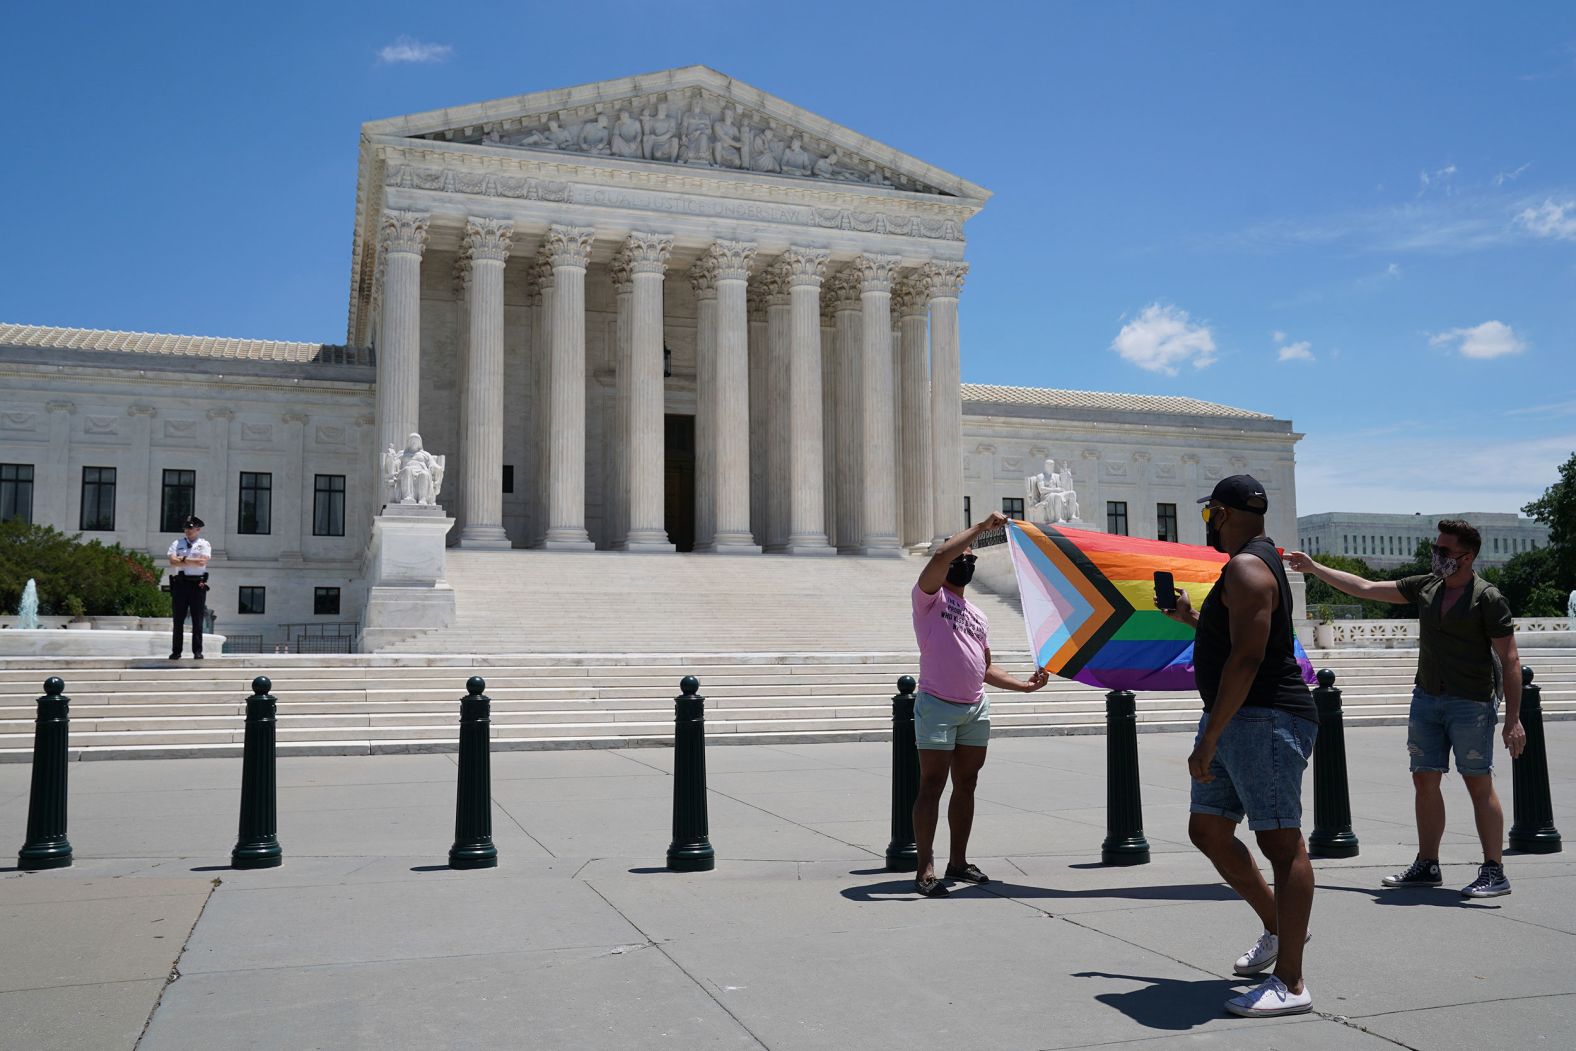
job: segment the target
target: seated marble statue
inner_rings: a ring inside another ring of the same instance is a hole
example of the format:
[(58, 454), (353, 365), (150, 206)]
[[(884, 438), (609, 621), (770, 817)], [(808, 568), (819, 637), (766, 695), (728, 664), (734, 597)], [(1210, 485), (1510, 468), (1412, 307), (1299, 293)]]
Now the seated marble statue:
[(1572, 590), (1568, 598), (1567, 614), (1570, 630), (1576, 631), (1576, 590)]
[(641, 157), (643, 131), (640, 121), (632, 116), (628, 110), (621, 110), (612, 129), (611, 154), (616, 157), (637, 159)]
[(1078, 510), (1076, 496), (1066, 485), (1071, 479), (1070, 469), (1058, 473), (1054, 459), (1048, 459), (1044, 461), (1042, 473), (1026, 478), (1027, 516), (1030, 521), (1054, 524), (1076, 519)]
[(678, 159), (677, 121), (669, 116), (667, 103), (658, 103), (655, 114), (642, 118), (643, 131), (642, 148), (645, 158), (652, 160), (675, 163)]
[(403, 452), (397, 452), (391, 445), (384, 455), (386, 469), (391, 468), (388, 479), (393, 488), (393, 496), (400, 505), (434, 506), (440, 493), (445, 469), (445, 458), (425, 451), (420, 434), (412, 433)]
[(698, 103), (694, 103), (684, 117), (681, 144), (683, 164), (706, 166), (712, 165), (711, 134), (712, 122), (709, 116), (701, 110)]
[(781, 146), (775, 139), (772, 129), (764, 128), (753, 139), (750, 165), (754, 171), (765, 173), (779, 173), (783, 170), (778, 156)]
[(716, 166), (737, 169), (742, 167), (743, 142), (736, 124), (733, 107), (726, 107), (723, 112), (720, 119), (713, 123), (713, 158)]
[(582, 126), (578, 139), (579, 150), (586, 153), (601, 155), (610, 155), (611, 151), (610, 141), (611, 135), (607, 116), (603, 114)]
[(795, 136), (783, 154), (781, 160), (782, 173), (793, 175), (806, 176), (812, 174), (813, 162), (810, 154), (804, 149), (802, 138)]
[(572, 130), (561, 126), (557, 119), (550, 119), (545, 137), (548, 145), (558, 150), (572, 150), (576, 144), (576, 138)]

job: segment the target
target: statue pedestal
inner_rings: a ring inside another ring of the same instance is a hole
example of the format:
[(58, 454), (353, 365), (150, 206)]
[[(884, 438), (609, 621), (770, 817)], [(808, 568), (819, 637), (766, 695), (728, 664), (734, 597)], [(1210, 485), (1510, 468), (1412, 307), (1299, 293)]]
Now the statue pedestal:
[(389, 504), (374, 518), (372, 537), (367, 556), (367, 576), (371, 584), (362, 628), (361, 649), (368, 653), (386, 649), (422, 631), (452, 626), (456, 618), (455, 594), (445, 579), (446, 537), (454, 523), (441, 507)]

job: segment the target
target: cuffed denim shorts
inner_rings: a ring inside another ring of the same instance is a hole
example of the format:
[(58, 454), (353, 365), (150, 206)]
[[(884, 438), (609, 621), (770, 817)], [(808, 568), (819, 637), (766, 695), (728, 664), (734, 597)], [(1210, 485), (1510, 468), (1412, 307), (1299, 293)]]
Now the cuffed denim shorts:
[(953, 750), (958, 745), (985, 747), (988, 743), (990, 727), (988, 695), (972, 705), (949, 702), (922, 691), (916, 694), (915, 709), (915, 725), (916, 747), (920, 749)]
[(1497, 725), (1498, 701), (1482, 702), (1449, 695), (1432, 695), (1414, 686), (1408, 725), (1408, 746), (1411, 772), (1449, 772), (1450, 754), (1453, 748), (1457, 770), (1463, 777), (1482, 776), (1492, 773), (1495, 729)]
[[(1227, 723), (1209, 768), (1215, 780), (1206, 782), (1192, 781), (1190, 812), (1223, 817), (1239, 823), (1246, 815), (1250, 831), (1301, 827), (1302, 810), (1302, 776), (1311, 755), (1318, 724), (1277, 709), (1243, 706)], [(1210, 715), (1205, 712), (1200, 722), (1195, 747), (1209, 724)]]

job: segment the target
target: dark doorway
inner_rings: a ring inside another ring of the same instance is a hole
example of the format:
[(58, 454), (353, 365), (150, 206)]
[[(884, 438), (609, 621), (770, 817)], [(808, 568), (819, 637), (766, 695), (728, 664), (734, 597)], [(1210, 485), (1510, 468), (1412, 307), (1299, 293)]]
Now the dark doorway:
[(693, 551), (695, 542), (695, 487), (696, 465), (695, 416), (670, 414), (665, 417), (665, 527), (670, 540), (680, 552)]

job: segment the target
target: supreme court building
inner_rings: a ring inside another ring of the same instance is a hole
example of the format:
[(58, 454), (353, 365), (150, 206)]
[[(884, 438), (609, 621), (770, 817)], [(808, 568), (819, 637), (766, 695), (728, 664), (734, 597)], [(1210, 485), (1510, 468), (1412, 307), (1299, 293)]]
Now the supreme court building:
[(387, 496), (382, 463), (414, 433), (447, 462), (438, 502), (455, 522), (447, 542), (465, 548), (902, 556), (1013, 500), (1042, 457), (1073, 458), (1091, 528), (1115, 527), (1107, 505), (1122, 503), (1122, 528), (1164, 536), (1168, 491), (1188, 506), (1180, 539), (1195, 540), (1193, 491), (1238, 468), (1260, 474), (1289, 524), (1295, 521), (1291, 423), (1195, 400), (973, 387), (967, 411), (960, 373), (959, 299), (965, 284), (965, 224), (990, 198), (985, 189), (702, 66), (371, 122), (361, 128), (346, 343), (334, 346), (0, 325), (0, 508), (73, 532), (162, 552), (180, 507), (202, 514), (226, 583), (211, 598), (225, 630), (247, 615), (263, 625), (327, 618), (354, 620), (367, 596), (367, 538)]

